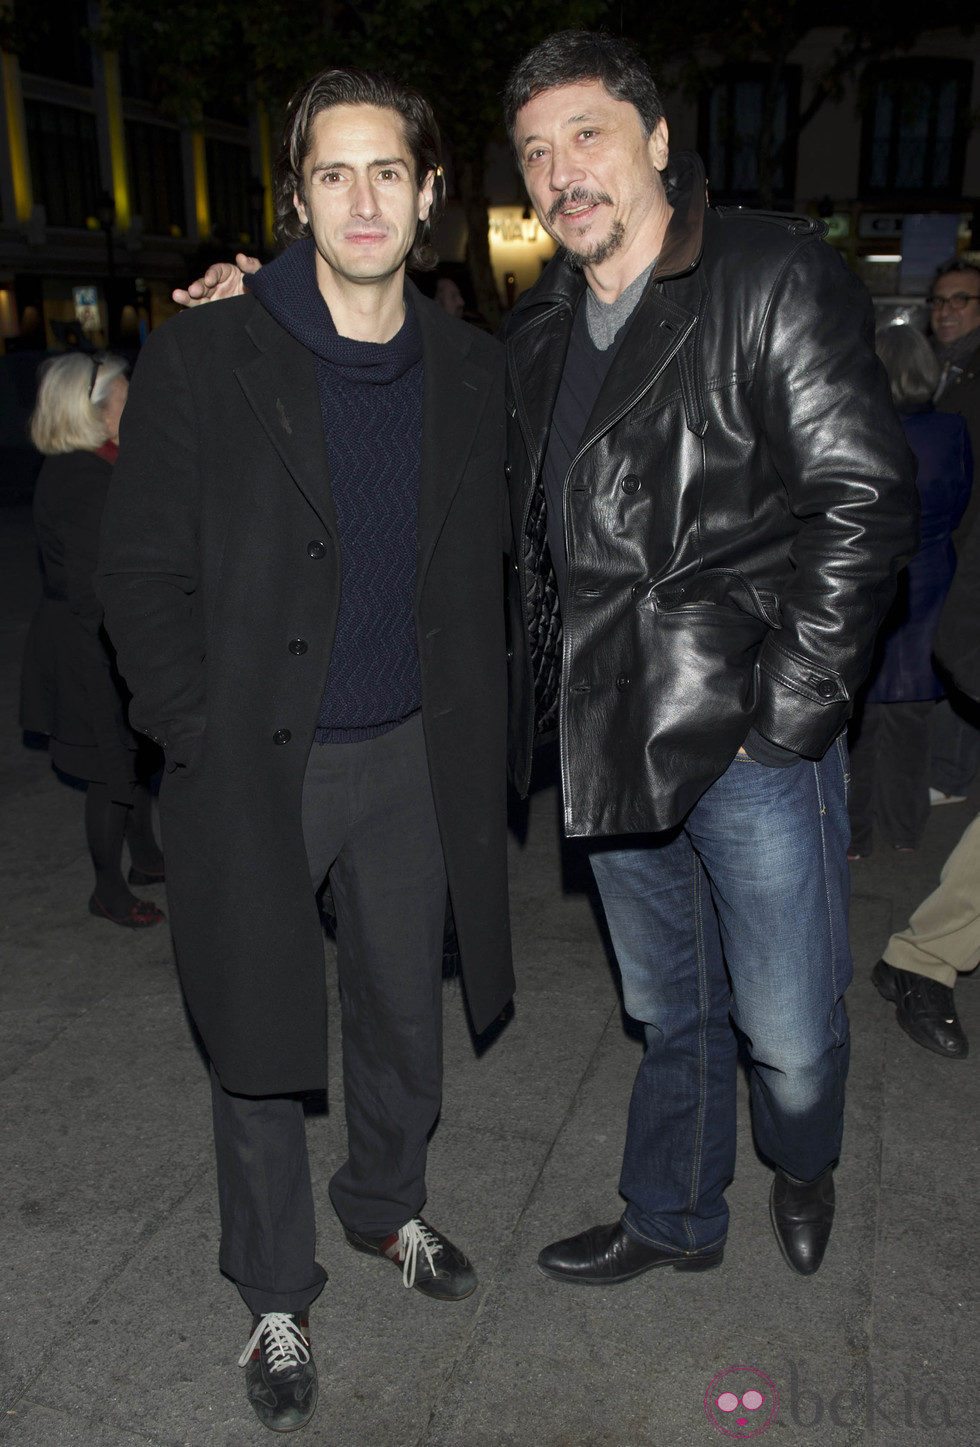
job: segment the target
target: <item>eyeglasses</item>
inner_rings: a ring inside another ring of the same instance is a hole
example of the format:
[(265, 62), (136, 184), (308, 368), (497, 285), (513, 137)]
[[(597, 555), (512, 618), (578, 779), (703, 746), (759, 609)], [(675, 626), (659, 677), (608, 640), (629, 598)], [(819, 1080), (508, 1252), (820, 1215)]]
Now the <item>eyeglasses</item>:
[(956, 311), (962, 311), (970, 301), (980, 301), (980, 293), (969, 293), (957, 292), (947, 296), (931, 295), (926, 298), (927, 305), (934, 310), (941, 310), (947, 306)]

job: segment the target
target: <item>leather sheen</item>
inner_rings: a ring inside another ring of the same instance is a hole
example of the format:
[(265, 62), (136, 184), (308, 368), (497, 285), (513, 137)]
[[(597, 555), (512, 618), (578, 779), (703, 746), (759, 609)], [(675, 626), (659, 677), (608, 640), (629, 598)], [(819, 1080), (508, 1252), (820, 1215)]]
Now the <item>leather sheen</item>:
[(728, 765), (753, 724), (769, 741), (804, 757), (819, 758), (844, 725), (870, 663), (874, 635), (893, 594), (895, 574), (916, 541), (915, 469), (873, 349), (873, 314), (866, 291), (823, 238), (823, 223), (807, 218), (707, 209), (703, 167), (693, 152), (673, 159), (668, 194), (674, 209), (660, 257), (608, 374), (566, 479), (564, 523), (569, 563), (568, 594), (561, 614), (545, 538), (542, 460), (575, 310), (586, 283), (559, 252), (534, 288), (520, 298), (507, 324), (511, 506), (517, 557), (513, 572), (512, 768), (518, 789), (527, 790), (532, 743), (560, 726), (566, 833), (602, 835), (667, 829), (677, 823)]

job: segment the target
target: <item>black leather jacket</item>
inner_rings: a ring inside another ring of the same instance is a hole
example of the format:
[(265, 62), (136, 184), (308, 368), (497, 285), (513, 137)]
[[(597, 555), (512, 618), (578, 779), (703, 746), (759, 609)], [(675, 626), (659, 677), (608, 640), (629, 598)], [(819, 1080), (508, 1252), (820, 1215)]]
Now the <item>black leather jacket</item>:
[(751, 725), (775, 744), (817, 759), (841, 730), (870, 661), (873, 637), (893, 595), (894, 577), (916, 540), (915, 468), (873, 349), (872, 311), (866, 291), (822, 238), (822, 223), (806, 218), (706, 209), (704, 168), (692, 152), (673, 157), (669, 196), (674, 209), (660, 257), (609, 372), (566, 479), (564, 524), (570, 569), (562, 617), (544, 532), (542, 461), (575, 309), (586, 283), (559, 254), (508, 319), (510, 467), (515, 548), (512, 761), (517, 788), (527, 790), (533, 739), (560, 725), (565, 830), (570, 835), (604, 835), (665, 829), (678, 823), (735, 756)]

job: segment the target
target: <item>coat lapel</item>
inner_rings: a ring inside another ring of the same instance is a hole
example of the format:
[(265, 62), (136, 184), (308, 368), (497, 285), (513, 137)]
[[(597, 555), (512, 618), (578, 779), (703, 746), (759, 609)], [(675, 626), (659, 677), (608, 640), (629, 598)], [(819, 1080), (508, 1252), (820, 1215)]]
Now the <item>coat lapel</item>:
[(695, 327), (698, 316), (649, 286), (638, 306), (606, 377), (580, 443), (579, 454), (595, 442), (649, 390), (654, 386)]
[(314, 361), (312, 354), (293, 338), (258, 304), (245, 329), (259, 351), (256, 357), (235, 370), (238, 382), (289, 473), (327, 529), (336, 537), (336, 521), (329, 484), (328, 465)]
[(576, 307), (584, 290), (584, 279), (565, 266), (559, 253), (538, 284), (541, 292), (534, 314), (521, 322), (507, 339), (508, 371), (512, 404), (524, 438), (534, 477), (539, 473), (562, 375)]
[(419, 480), (418, 557), (417, 583), (420, 588), (430, 559), (454, 495), (458, 489), (491, 388), (492, 374), (474, 359), (464, 331), (456, 325), (437, 306), (412, 287), (411, 296), (422, 335), (424, 371), (423, 422)]

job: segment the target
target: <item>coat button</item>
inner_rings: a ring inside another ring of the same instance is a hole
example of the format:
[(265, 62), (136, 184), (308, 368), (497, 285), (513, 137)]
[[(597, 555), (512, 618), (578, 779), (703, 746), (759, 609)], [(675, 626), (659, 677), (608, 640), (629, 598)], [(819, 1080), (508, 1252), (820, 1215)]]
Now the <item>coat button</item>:
[(624, 674), (619, 676), (616, 681), (616, 686), (618, 690), (623, 691), (627, 689), (631, 682), (630, 677)]
[(310, 558), (314, 559), (318, 559), (322, 558), (326, 550), (323, 542), (319, 540), (311, 540), (307, 546), (307, 552)]
[(837, 691), (834, 683), (829, 680), (820, 680), (817, 685), (817, 691), (820, 697), (827, 699), (834, 697)]
[(510, 463), (506, 463), (504, 468), (505, 476), (509, 481), (512, 476), (512, 468)]
[(296, 638), (289, 641), (288, 648), (290, 653), (297, 656), (305, 654), (308, 649), (308, 645), (307, 641), (301, 638)]
[(287, 729), (280, 729), (275, 732), (273, 736), (273, 742), (278, 745), (283, 745), (289, 742), (291, 738), (291, 732)]
[(622, 480), (621, 485), (622, 490), (628, 494), (633, 494), (637, 492), (641, 485), (640, 479), (634, 475), (628, 475)]

